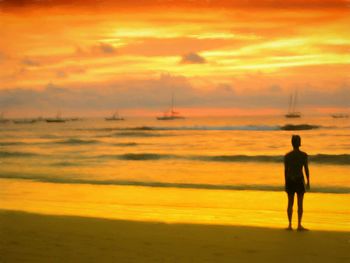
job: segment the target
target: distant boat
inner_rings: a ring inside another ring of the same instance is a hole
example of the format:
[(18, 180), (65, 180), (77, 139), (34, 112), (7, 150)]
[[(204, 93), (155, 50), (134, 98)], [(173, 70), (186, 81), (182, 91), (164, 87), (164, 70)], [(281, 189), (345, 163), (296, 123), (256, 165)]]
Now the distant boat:
[(125, 119), (119, 115), (120, 114), (116, 111), (111, 117), (106, 117), (105, 120), (108, 121), (124, 121)]
[(61, 115), (60, 112), (58, 112), (55, 118), (50, 118), (46, 119), (46, 122), (51, 123), (62, 123), (66, 122), (66, 120), (62, 118), (61, 119)]
[(18, 120), (14, 120), (12, 121), (16, 124), (31, 124), (37, 122), (37, 120), (35, 119), (16, 119)]
[(287, 124), (285, 125), (280, 127), (281, 130), (292, 131), (304, 130), (308, 130), (317, 129), (321, 127), (317, 125), (302, 124), (296, 125), (291, 124)]
[(163, 116), (159, 116), (158, 115), (157, 120), (172, 120), (181, 119), (185, 119), (185, 117), (180, 115), (180, 113), (175, 111), (174, 108), (174, 94), (172, 94), (171, 105), (171, 107), (169, 111), (164, 112)]
[(285, 117), (288, 118), (299, 118), (301, 117), (301, 113), (297, 111), (296, 112), (297, 97), (297, 93), (295, 90), (295, 93), (290, 96), (289, 106), (287, 114), (285, 114)]
[(83, 118), (74, 117), (72, 118), (66, 119), (69, 121), (81, 121), (82, 119)]
[(334, 118), (349, 118), (349, 115), (344, 113), (338, 113), (330, 115)]
[(292, 112), (288, 113), (284, 116), (287, 118), (300, 118), (301, 116), (302, 115), (298, 112)]

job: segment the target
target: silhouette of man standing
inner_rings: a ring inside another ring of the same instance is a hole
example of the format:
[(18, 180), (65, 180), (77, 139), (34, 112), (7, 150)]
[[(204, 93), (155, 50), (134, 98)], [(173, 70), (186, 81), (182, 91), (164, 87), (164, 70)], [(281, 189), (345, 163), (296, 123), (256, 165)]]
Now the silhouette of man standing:
[(297, 192), (298, 210), (298, 226), (297, 230), (301, 231), (306, 230), (301, 224), (303, 212), (303, 199), (305, 191), (305, 181), (303, 171), (303, 167), (304, 169), (307, 180), (306, 189), (309, 190), (310, 188), (309, 174), (308, 163), (308, 155), (304, 152), (300, 151), (299, 147), (301, 146), (301, 139), (299, 135), (293, 135), (291, 142), (292, 142), (293, 150), (285, 155), (284, 159), (285, 175), (285, 189), (288, 195), (288, 203), (287, 212), (289, 223), (287, 230), (292, 230), (292, 216), (293, 212), (294, 196)]

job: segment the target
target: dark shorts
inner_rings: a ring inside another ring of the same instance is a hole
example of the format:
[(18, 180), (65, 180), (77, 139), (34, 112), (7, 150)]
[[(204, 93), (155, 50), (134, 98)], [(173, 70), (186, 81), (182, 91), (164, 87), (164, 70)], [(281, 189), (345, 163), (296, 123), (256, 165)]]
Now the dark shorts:
[(287, 179), (286, 184), (286, 189), (285, 189), (288, 194), (301, 193), (305, 193), (305, 187), (304, 178), (302, 177), (300, 178), (296, 178), (292, 180), (291, 179)]

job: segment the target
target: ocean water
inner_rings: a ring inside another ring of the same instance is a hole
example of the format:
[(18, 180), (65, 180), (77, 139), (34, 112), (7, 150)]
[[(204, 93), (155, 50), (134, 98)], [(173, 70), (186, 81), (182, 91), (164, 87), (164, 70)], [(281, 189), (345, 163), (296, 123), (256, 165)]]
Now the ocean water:
[[(283, 162), (283, 155), (291, 150), (290, 139), (292, 134), (299, 134), (302, 138), (302, 149), (308, 153), (311, 176), (310, 209), (314, 208), (311, 222), (316, 228), (349, 229), (350, 220), (348, 204), (350, 193), (350, 119), (333, 119), (327, 116), (319, 117), (305, 117), (295, 120), (288, 120), (282, 117), (260, 117), (191, 118), (171, 121), (159, 121), (152, 118), (129, 118), (124, 121), (106, 121), (102, 119), (86, 119), (61, 123), (38, 122), (30, 124), (0, 123), (0, 208), (49, 213), (86, 215), (118, 218), (183, 222), (209, 222), (282, 225), (285, 212)], [(298, 131), (286, 131), (280, 128), (287, 124), (307, 124), (319, 127), (310, 130)], [(335, 219), (338, 223), (335, 228), (332, 224)]]

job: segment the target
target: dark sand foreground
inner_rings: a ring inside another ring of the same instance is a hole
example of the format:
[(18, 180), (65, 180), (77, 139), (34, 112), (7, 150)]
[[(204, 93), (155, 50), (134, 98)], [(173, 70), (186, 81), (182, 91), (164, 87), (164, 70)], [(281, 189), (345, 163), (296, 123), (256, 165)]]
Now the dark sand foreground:
[(0, 262), (164, 262), (350, 262), (350, 232), (323, 232), (319, 231), (299, 232), (280, 229), (254, 228), (250, 227), (156, 223), (123, 221), (90, 218), (61, 216), (50, 216), (7, 211), (0, 211)]

